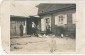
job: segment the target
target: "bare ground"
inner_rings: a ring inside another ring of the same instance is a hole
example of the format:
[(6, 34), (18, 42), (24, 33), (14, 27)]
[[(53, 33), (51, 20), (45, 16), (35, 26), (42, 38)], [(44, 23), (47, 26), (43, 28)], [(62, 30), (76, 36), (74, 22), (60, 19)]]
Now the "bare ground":
[(15, 38), (11, 38), (10, 41), (11, 41), (10, 44), (11, 42), (10, 46), (10, 50), (13, 51), (20, 51), (24, 52), (22, 51), (26, 52), (24, 51), (29, 52), (74, 52), (75, 50), (75, 43), (76, 45), (75, 39), (73, 39), (66, 37), (61, 38), (57, 37), (50, 37), (52, 36), (44, 37), (32, 37), (22, 36), (24, 37)]

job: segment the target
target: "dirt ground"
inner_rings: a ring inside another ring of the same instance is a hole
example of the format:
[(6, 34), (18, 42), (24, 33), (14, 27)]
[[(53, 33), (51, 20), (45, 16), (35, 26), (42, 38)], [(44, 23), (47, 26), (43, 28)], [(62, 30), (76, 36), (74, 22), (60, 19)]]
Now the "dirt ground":
[(66, 37), (61, 38), (59, 37), (54, 37), (50, 36), (46, 37), (37, 37), (33, 36), (31, 37), (27, 36), (19, 37), (19, 36), (16, 38), (11, 38), (10, 41), (11, 41), (10, 44), (10, 50), (13, 51), (20, 51), (24, 52), (22, 51), (26, 52), (24, 51), (29, 52), (67, 52), (65, 51), (70, 52), (74, 52), (76, 47), (74, 46), (76, 46), (75, 43), (76, 45), (75, 39), (70, 38)]

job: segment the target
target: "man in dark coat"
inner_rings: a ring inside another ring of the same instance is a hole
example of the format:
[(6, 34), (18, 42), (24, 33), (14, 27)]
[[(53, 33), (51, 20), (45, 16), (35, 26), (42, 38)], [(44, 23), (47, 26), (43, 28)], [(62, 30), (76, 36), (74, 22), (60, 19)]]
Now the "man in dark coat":
[(20, 28), (20, 36), (23, 36), (23, 25), (21, 23)]

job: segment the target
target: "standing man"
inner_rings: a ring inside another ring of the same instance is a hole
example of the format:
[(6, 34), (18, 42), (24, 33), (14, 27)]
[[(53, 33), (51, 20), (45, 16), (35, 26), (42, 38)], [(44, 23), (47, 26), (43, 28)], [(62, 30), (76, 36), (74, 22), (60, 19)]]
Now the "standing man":
[(20, 36), (23, 36), (23, 25), (21, 23), (20, 28)]
[(32, 32), (34, 36), (36, 33), (36, 25), (33, 21), (32, 24)]
[(48, 23), (46, 26), (46, 33), (47, 35), (50, 34), (50, 25)]

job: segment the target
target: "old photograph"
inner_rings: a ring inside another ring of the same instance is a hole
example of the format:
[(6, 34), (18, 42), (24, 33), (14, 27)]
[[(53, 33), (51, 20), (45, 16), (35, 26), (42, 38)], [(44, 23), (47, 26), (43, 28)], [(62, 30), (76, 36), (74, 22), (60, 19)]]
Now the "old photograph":
[(15, 52), (13, 51), (30, 52), (28, 53), (33, 52), (40, 52), (49, 53), (66, 52), (75, 52), (76, 50), (76, 3), (35, 3), (37, 2), (31, 3), (33, 2), (29, 3), (17, 2), (12, 2), (10, 6), (11, 10), (10, 19), (10, 51)]

